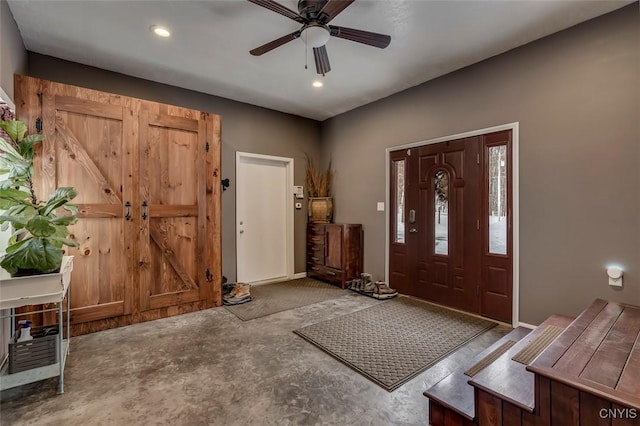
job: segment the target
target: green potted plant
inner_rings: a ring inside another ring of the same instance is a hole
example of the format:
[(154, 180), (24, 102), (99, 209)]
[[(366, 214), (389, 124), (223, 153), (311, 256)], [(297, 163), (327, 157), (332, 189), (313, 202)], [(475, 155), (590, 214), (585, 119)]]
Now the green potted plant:
[(77, 206), (68, 203), (78, 194), (73, 187), (59, 187), (45, 200), (39, 200), (36, 196), (33, 181), (33, 171), (34, 147), (45, 138), (39, 134), (26, 135), (27, 127), (25, 123), (17, 120), (0, 121), (0, 127), (10, 139), (0, 138), (0, 175), (4, 175), (0, 183), (0, 223), (5, 231), (11, 225), (13, 232), (9, 240), (5, 255), (0, 262), (0, 266), (13, 276), (44, 274), (58, 272), (63, 260), (63, 246), (78, 247), (76, 242), (68, 238), (68, 227), (77, 221)]
[(307, 167), (305, 181), (309, 198), (308, 205), (308, 211), (309, 221), (313, 223), (330, 223), (333, 219), (333, 199), (331, 196), (331, 190), (333, 178), (332, 164), (330, 160), (326, 170), (320, 170), (315, 164), (309, 155), (305, 154)]

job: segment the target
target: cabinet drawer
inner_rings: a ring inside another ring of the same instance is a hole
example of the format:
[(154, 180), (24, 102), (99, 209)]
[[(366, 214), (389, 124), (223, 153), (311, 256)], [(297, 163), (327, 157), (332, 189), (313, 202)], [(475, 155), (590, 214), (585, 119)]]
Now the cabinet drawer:
[(324, 272), (324, 267), (321, 265), (311, 263), (307, 263), (307, 269), (308, 273), (312, 273), (318, 275), (322, 275)]
[(323, 225), (308, 225), (307, 231), (308, 229), (308, 234), (323, 235), (324, 235), (325, 230), (325, 226)]
[(319, 245), (324, 245), (325, 243), (325, 239), (324, 234), (320, 235), (310, 234), (307, 239), (308, 243), (308, 244)]
[(313, 252), (309, 251), (307, 255), (307, 263), (309, 264), (320, 265), (324, 265), (324, 256), (322, 252), (318, 253)]
[(335, 280), (342, 281), (343, 277), (343, 271), (327, 267), (324, 267), (324, 275), (330, 278)]

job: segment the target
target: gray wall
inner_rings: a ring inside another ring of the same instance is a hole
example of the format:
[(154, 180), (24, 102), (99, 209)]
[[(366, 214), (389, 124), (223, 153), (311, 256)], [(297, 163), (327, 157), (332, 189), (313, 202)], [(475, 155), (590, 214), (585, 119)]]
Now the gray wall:
[[(379, 278), (384, 275), (385, 215), (376, 211), (376, 201), (385, 200), (385, 148), (397, 145), (513, 122), (520, 122), (520, 321), (537, 324), (553, 313), (576, 315), (598, 297), (640, 305), (640, 91), (640, 21), (637, 3), (628, 7), (323, 122), (321, 129), (324, 154), (332, 157), (336, 170), (335, 189), (336, 221), (365, 224), (365, 269)], [(625, 266), (624, 287), (620, 292), (609, 288), (604, 266), (611, 262)]]
[[(316, 121), (222, 98), (124, 75), (51, 57), (29, 52), (28, 75), (39, 78), (165, 103), (211, 112), (222, 116), (222, 177), (231, 179), (231, 187), (222, 194), (222, 252), (223, 274), (231, 281), (235, 281), (236, 274), (235, 213), (235, 156), (237, 151), (279, 156), (294, 158), (294, 185), (304, 185), (305, 151), (318, 158), (320, 154), (319, 123)], [(294, 212), (295, 228), (295, 272), (305, 272), (305, 248), (306, 205)]]
[(27, 68), (27, 53), (24, 47), (21, 36), (12, 15), (6, 0), (0, 0), (0, 86), (12, 102), (14, 98), (13, 91), (13, 77), (14, 73), (24, 73)]

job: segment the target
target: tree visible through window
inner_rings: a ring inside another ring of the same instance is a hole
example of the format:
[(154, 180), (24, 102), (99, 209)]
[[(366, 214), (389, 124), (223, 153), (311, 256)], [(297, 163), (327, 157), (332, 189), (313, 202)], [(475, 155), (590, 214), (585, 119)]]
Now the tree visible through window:
[(449, 174), (443, 170), (439, 170), (435, 172), (434, 181), (434, 185), (435, 215), (434, 219), (435, 229), (435, 242), (434, 253), (439, 254), (448, 255), (448, 214), (449, 192)]

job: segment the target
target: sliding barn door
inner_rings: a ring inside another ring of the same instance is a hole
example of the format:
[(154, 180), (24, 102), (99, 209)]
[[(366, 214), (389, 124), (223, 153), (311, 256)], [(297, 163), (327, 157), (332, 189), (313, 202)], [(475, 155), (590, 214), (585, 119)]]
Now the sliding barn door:
[(206, 132), (213, 127), (212, 118), (206, 114), (193, 115), (191, 111), (175, 108), (169, 115), (169, 107), (156, 105), (140, 113), (140, 215), (142, 234), (141, 238), (140, 285), (141, 310), (149, 310), (212, 297), (211, 284), (213, 277), (212, 269), (214, 264), (211, 241), (207, 241), (208, 229), (211, 225), (207, 210), (208, 203), (207, 198), (211, 196), (213, 172), (213, 155)]
[(56, 186), (71, 186), (77, 189), (78, 195), (74, 202), (79, 208), (79, 221), (70, 228), (70, 238), (80, 244), (78, 248), (67, 249), (74, 258), (73, 284), (71, 288), (72, 322), (77, 323), (113, 318), (129, 314), (132, 310), (133, 264), (133, 249), (130, 236), (136, 231), (125, 215), (124, 204), (134, 198), (131, 175), (132, 164), (128, 159), (130, 153), (125, 145), (126, 135), (132, 131), (132, 117), (127, 106), (122, 106), (120, 97), (98, 96), (78, 97), (67, 88), (56, 85), (53, 89), (42, 95), (43, 130), (46, 137), (43, 142), (41, 163), (43, 178), (38, 185), (43, 189), (43, 196), (52, 192)]
[[(78, 192), (79, 221), (69, 229), (72, 237), (80, 246), (68, 251), (75, 258), (71, 286), (71, 312), (72, 336), (221, 305), (220, 208), (220, 117), (211, 114), (18, 75), (15, 82), (18, 117), (28, 123), (30, 133), (42, 132), (46, 137), (34, 161), (36, 187), (40, 197), (48, 196), (57, 186), (73, 186)], [(37, 323), (50, 321), (45, 318)]]

